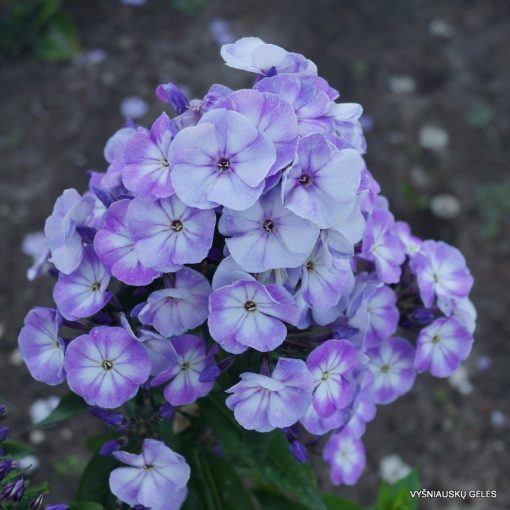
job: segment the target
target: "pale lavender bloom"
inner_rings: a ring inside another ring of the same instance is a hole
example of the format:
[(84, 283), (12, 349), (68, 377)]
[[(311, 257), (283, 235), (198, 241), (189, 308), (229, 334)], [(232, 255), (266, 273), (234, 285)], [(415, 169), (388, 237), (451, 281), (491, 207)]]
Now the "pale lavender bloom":
[(253, 72), (262, 75), (266, 75), (272, 72), (283, 73), (295, 73), (303, 75), (317, 75), (317, 69), (315, 64), (300, 54), (290, 53), (276, 45), (266, 43), (258, 37), (244, 37), (231, 44), (225, 44), (221, 49), (220, 53), (227, 66), (237, 69)]
[(398, 309), (396, 305), (397, 301), (397, 297), (394, 291), (389, 287), (383, 285), (375, 290), (373, 294), (366, 299), (365, 306), (368, 313), (368, 326), (365, 337), (364, 347), (372, 347), (378, 344), (382, 340), (391, 336), (396, 331), (400, 317)]
[(230, 23), (226, 20), (222, 18), (216, 17), (210, 21), (209, 26), (209, 30), (215, 41), (220, 45), (229, 44), (234, 42), (234, 37), (231, 30)]
[(421, 298), (426, 307), (431, 307), (434, 303), (435, 297), (443, 297), (453, 299), (459, 299), (467, 297), (473, 285), (473, 278), (466, 265), (465, 259), (458, 249), (441, 241), (426, 240), (422, 245), (420, 251), (413, 257), (411, 266), (416, 275)]
[(368, 368), (374, 377), (372, 387), (376, 403), (381, 404), (388, 404), (411, 389), (415, 379), (415, 372), (413, 365), (415, 354), (415, 349), (407, 340), (397, 337), (386, 339), (377, 346), (368, 350), (367, 353), (369, 357)]
[(416, 236), (412, 235), (409, 224), (401, 221), (396, 221), (394, 227), (394, 232), (399, 240), (404, 245), (406, 255), (412, 257), (421, 250), (421, 246), (423, 241)]
[(140, 385), (146, 382), (150, 374), (150, 361), (142, 345), (131, 337), (124, 329), (119, 327), (100, 326), (91, 329), (89, 333), (80, 336), (73, 340), (68, 346), (65, 357), (65, 367), (67, 374), (67, 382), (72, 391), (83, 397), (88, 404), (110, 409), (118, 407), (135, 396)]
[(360, 205), (362, 212), (369, 214), (373, 211), (375, 202), (381, 190), (380, 186), (375, 179), (369, 170), (366, 168), (362, 171), (359, 191), (359, 195)]
[(476, 329), (477, 311), (472, 302), (469, 298), (455, 299), (440, 297), (436, 303), (445, 316), (449, 317), (452, 316), (456, 318), (472, 335)]
[(103, 227), (96, 234), (94, 240), (94, 248), (100, 260), (112, 275), (128, 285), (140, 286), (150, 284), (160, 273), (142, 264), (135, 250), (135, 241), (128, 229), (126, 215), (131, 201), (127, 198), (113, 203), (105, 213)]
[(110, 281), (110, 276), (104, 265), (100, 261), (91, 246), (87, 246), (84, 250), (83, 261), (75, 271), (68, 275), (61, 273), (55, 286), (53, 292), (53, 297), (60, 313), (68, 320), (75, 320), (93, 315), (104, 307), (112, 297), (112, 294), (106, 290)]
[(208, 324), (211, 335), (220, 345), (223, 349), (234, 354), (242, 353), (250, 347), (262, 352), (271, 351), (283, 343), (287, 334), (287, 330), (283, 321), (293, 324), (298, 320), (299, 311), (290, 294), (283, 287), (276, 285), (264, 286), (258, 282), (251, 280), (242, 280), (232, 284), (213, 290), (209, 300), (209, 313)]
[(388, 211), (381, 209), (375, 209), (368, 218), (362, 245), (362, 257), (375, 263), (377, 272), (381, 280), (385, 283), (398, 283), (401, 272), (401, 266), (405, 259), (405, 252), (404, 247), (395, 234), (393, 229), (395, 221), (393, 215)]
[(333, 430), (341, 429), (343, 427), (348, 423), (351, 415), (351, 411), (349, 408), (341, 409), (336, 409), (333, 414), (324, 419), (318, 414), (313, 405), (310, 405), (306, 413), (300, 420), (301, 423), (309, 433), (319, 436), (321, 436)]
[(43, 232), (35, 232), (37, 233), (27, 234), (24, 238), (22, 244), (22, 252), (32, 258), (32, 266), (27, 271), (27, 279), (32, 281), (40, 275), (48, 264), (48, 258), (50, 253), (46, 236)]
[(271, 176), (291, 163), (294, 158), (298, 141), (298, 131), (297, 120), (293, 110), (288, 103), (273, 94), (260, 92), (256, 90), (245, 90), (236, 91), (218, 103), (216, 107), (236, 111), (248, 118), (267, 139), (273, 143), (276, 151), (276, 160), (268, 175)]
[(165, 370), (155, 377), (151, 384), (153, 386), (158, 386), (164, 383), (168, 383), (164, 389), (164, 396), (169, 403), (175, 406), (191, 404), (199, 398), (207, 395), (212, 389), (214, 382), (200, 382), (199, 377), (201, 372), (206, 368), (215, 364), (214, 357), (215, 350), (211, 349), (206, 354), (206, 345), (202, 338), (192, 335), (184, 335), (172, 338), (171, 343), (173, 355)]
[(52, 214), (46, 220), (44, 232), (46, 236), (49, 248), (51, 252), (51, 260), (59, 271), (65, 274), (70, 274), (80, 265), (83, 255), (83, 243), (80, 234), (77, 232), (76, 227), (86, 225), (92, 216), (95, 200), (89, 196), (82, 197), (75, 189), (68, 189), (56, 200)]
[(341, 258), (348, 258), (354, 256), (354, 245), (358, 243), (363, 237), (365, 226), (365, 220), (360, 208), (359, 203), (356, 201), (352, 210), (347, 217), (329, 228), (321, 230), (320, 239), (334, 257)]
[(206, 113), (196, 126), (184, 129), (178, 133), (170, 147), (169, 160), (172, 170), (172, 183), (179, 198), (189, 206), (208, 209), (221, 205), (237, 210), (245, 210), (255, 203), (263, 191), (264, 181), (276, 159), (276, 152), (273, 144), (264, 135), (260, 134), (255, 125), (240, 113), (223, 109), (215, 109)]
[[(235, 283), (240, 280), (256, 280), (252, 275), (241, 268), (233, 258), (233, 257), (229, 255), (222, 260), (215, 270), (212, 280), (212, 289), (215, 290), (221, 287)], [(264, 284), (266, 282), (260, 282)]]
[(262, 196), (259, 201), (245, 211), (240, 212), (224, 209), (219, 222), (219, 230), (226, 238), (226, 243), (230, 253), (236, 262), (244, 269), (251, 272), (263, 272), (271, 269), (291, 267), (297, 267), (302, 263), (313, 248), (319, 234), (319, 228), (283, 207), (280, 196), (280, 188), (275, 188)]
[(179, 510), (187, 495), (187, 485), (190, 475), (190, 468), (184, 457), (170, 449), (163, 442), (152, 439), (144, 439), (141, 453), (137, 455), (123, 451), (113, 452), (114, 457), (128, 467), (115, 468), (110, 475), (109, 484), (111, 492), (122, 501), (133, 507), (142, 505), (153, 510)]
[(35, 307), (25, 316), (24, 325), (19, 334), (18, 341), (21, 356), (33, 378), (38, 381), (51, 385), (57, 385), (65, 380), (64, 362), (65, 344), (59, 335), (62, 319), (59, 313), (54, 309), (41, 307)]
[(323, 459), (330, 464), (330, 476), (331, 482), (335, 485), (354, 485), (359, 479), (364, 469), (366, 462), (365, 450), (362, 441), (353, 435), (347, 430), (331, 435), (326, 444), (323, 451)]
[(297, 157), (290, 169), (284, 172), (282, 179), (282, 194), (284, 206), (296, 214), (315, 223), (322, 228), (329, 228), (343, 220), (351, 213), (355, 204), (357, 191), (360, 183), (361, 172), (365, 165), (360, 155), (352, 149), (346, 149), (339, 151), (322, 136), (318, 134), (312, 134), (301, 139), (297, 151)]
[(364, 136), (363, 129), (360, 119), (363, 113), (363, 108), (358, 103), (334, 103), (328, 112), (327, 116), (333, 119), (335, 135), (339, 138), (339, 146), (342, 148), (351, 148), (362, 154), (366, 153), (367, 148), (367, 144)]
[(365, 432), (366, 428), (366, 423), (374, 419), (377, 409), (373, 397), (369, 388), (362, 388), (357, 397), (353, 407), (353, 413), (344, 429), (350, 434), (357, 438), (361, 438)]
[(137, 119), (142, 117), (148, 113), (149, 109), (149, 105), (142, 97), (138, 96), (129, 96), (122, 100), (120, 107), (121, 114), (127, 119)]
[(159, 118), (153, 123), (149, 133), (138, 132), (131, 136), (124, 150), (122, 158), (124, 165), (122, 169), (122, 180), (127, 189), (136, 195), (152, 199), (163, 198), (173, 195), (174, 191), (171, 180), (171, 170), (169, 160), (169, 149), (172, 141), (177, 132), (177, 127), (164, 111)]
[(416, 356), (414, 363), (415, 369), (419, 372), (423, 372), (427, 370), (433, 375), (437, 377), (448, 377), (453, 373), (468, 356), (471, 350), (473, 342), (473, 337), (469, 332), (457, 319), (451, 317), (438, 319), (428, 326), (422, 329), (418, 337), (417, 343)]
[(336, 410), (345, 408), (352, 402), (355, 392), (356, 385), (353, 379), (353, 372), (359, 366), (358, 352), (350, 343), (344, 340), (332, 340), (326, 341), (312, 351), (307, 358), (307, 366), (314, 378), (314, 389), (312, 403), (315, 410), (321, 418), (329, 418)]
[(350, 293), (354, 285), (354, 278), (350, 264), (347, 259), (337, 259), (333, 258), (329, 251), (319, 242), (314, 250), (306, 259), (299, 271), (301, 276), (301, 281), (298, 293), (301, 294), (306, 304), (310, 307), (330, 308), (334, 306), (344, 297)]
[(147, 301), (138, 314), (139, 321), (144, 324), (153, 326), (158, 332), (167, 337), (179, 335), (202, 324), (207, 318), (207, 304), (211, 289), (210, 284), (204, 275), (186, 267), (184, 267), (169, 277), (172, 279), (171, 287), (155, 291), (150, 294)]
[(318, 133), (329, 135), (336, 125), (329, 113), (334, 104), (332, 100), (339, 94), (327, 84), (326, 80), (319, 77), (301, 77), (289, 75), (277, 75), (260, 80), (255, 86), (256, 90), (273, 93), (292, 106), (296, 115), (300, 134), (304, 136), (313, 133)]
[(121, 174), (123, 163), (123, 156), (126, 146), (128, 145), (131, 138), (138, 130), (134, 127), (129, 126), (120, 129), (113, 134), (108, 140), (104, 149), (104, 158), (109, 164), (106, 173), (101, 178), (100, 185), (108, 188), (114, 188), (122, 185)]
[(306, 412), (311, 403), (313, 384), (313, 379), (304, 362), (297, 359), (279, 358), (276, 366), (270, 376), (246, 372), (241, 374), (241, 381), (227, 390), (231, 394), (226, 400), (226, 405), (232, 410), (237, 421), (246, 429), (261, 432), (268, 432), (276, 428), (290, 427), (298, 421)]
[(214, 210), (203, 210), (189, 207), (175, 195), (168, 198), (153, 201), (135, 198), (129, 206), (127, 214), (127, 222), (129, 230), (136, 242), (135, 251), (142, 264), (159, 271), (168, 272), (178, 270), (181, 265), (201, 262), (207, 255), (212, 244), (216, 220)]

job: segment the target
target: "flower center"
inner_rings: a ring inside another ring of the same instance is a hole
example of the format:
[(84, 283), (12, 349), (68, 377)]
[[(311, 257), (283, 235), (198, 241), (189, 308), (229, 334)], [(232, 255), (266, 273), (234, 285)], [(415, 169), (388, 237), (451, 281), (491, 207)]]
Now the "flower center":
[(162, 158), (161, 161), (161, 163), (163, 167), (167, 167), (169, 166), (169, 162), (165, 159), (167, 158)]
[(101, 365), (102, 367), (105, 371), (108, 371), (112, 369), (114, 365), (112, 361), (107, 359), (105, 361), (104, 359)]
[(440, 340), (440, 336), (436, 334), (436, 335), (433, 336), (431, 341), (432, 341), (433, 344), (438, 344)]
[(268, 219), (264, 221), (263, 226), (264, 230), (268, 232), (272, 232), (273, 231), (275, 226), (273, 221), (269, 219)]
[(299, 183), (304, 186), (306, 186), (310, 185), (312, 181), (310, 176), (305, 174), (302, 174), (299, 179)]
[(101, 286), (100, 282), (95, 281), (91, 286), (92, 291), (94, 292), (99, 290)]
[(382, 366), (380, 370), (382, 374), (383, 373), (387, 373), (390, 369), (390, 366), (386, 364)]
[(181, 364), (181, 371), (185, 371), (189, 369), (190, 368), (190, 364), (188, 361)]
[(171, 229), (176, 232), (180, 232), (183, 228), (183, 223), (179, 220), (173, 220), (171, 223)]
[(306, 266), (305, 266), (308, 271), (313, 271), (314, 269), (314, 262), (312, 260), (308, 260), (310, 261), (307, 261)]
[(322, 376), (322, 381), (327, 381), (330, 377), (330, 373), (329, 371), (325, 371)]
[(146, 464), (144, 467), (145, 470), (149, 470), (153, 469), (153, 465), (150, 464)]
[(220, 172), (222, 172), (229, 169), (230, 167), (230, 160), (226, 158), (220, 158), (217, 163), (217, 167)]
[(433, 280), (435, 283), (439, 283), (439, 276), (435, 273), (433, 273), (432, 278), (433, 276)]
[(256, 311), (257, 307), (256, 303), (252, 301), (247, 301), (244, 305), (245, 310), (249, 312), (253, 312)]

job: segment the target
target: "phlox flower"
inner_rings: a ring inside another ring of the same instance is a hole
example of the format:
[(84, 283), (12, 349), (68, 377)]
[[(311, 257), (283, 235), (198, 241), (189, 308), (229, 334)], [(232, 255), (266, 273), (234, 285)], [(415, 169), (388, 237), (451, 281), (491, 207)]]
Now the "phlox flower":
[(458, 249), (441, 241), (426, 240), (422, 245), (420, 251), (413, 258), (411, 266), (416, 275), (421, 298), (425, 306), (429, 307), (433, 305), (435, 297), (442, 297), (454, 299), (459, 299), (467, 297), (473, 285), (473, 278), (466, 265), (465, 259)]
[(276, 159), (275, 147), (256, 127), (249, 119), (237, 112), (223, 109), (215, 109), (206, 113), (195, 126), (184, 129), (178, 133), (170, 147), (169, 160), (172, 170), (172, 183), (179, 198), (188, 205), (202, 209), (209, 209), (222, 205), (238, 210), (244, 210), (253, 205), (260, 196), (264, 187), (264, 181)]
[(33, 378), (38, 381), (51, 385), (57, 385), (65, 380), (64, 362), (65, 344), (59, 335), (62, 319), (59, 313), (54, 309), (42, 307), (35, 307), (25, 316), (24, 325), (19, 334), (18, 341), (21, 356)]
[(353, 436), (348, 430), (330, 435), (323, 451), (323, 459), (330, 464), (330, 476), (331, 482), (335, 485), (353, 485), (359, 480), (366, 463), (366, 458), (364, 446), (360, 439)]
[(226, 405), (232, 410), (237, 421), (246, 429), (261, 432), (268, 432), (276, 428), (289, 427), (295, 423), (303, 416), (310, 405), (312, 396), (313, 382), (312, 376), (308, 370), (304, 361), (296, 359), (280, 358), (270, 376), (246, 372), (241, 374), (241, 381), (226, 391), (231, 394), (226, 401)]
[(263, 272), (271, 269), (291, 267), (297, 267), (303, 262), (312, 249), (319, 235), (319, 228), (307, 220), (301, 218), (284, 207), (281, 201), (279, 188), (274, 188), (261, 197), (259, 201), (245, 211), (239, 212), (225, 208), (219, 222), (218, 226), (220, 233), (227, 237), (226, 243), (230, 253), (239, 266), (248, 272)]
[[(108, 140), (104, 149), (104, 158), (109, 164), (106, 173), (101, 176), (100, 185), (106, 188), (114, 188), (122, 186), (121, 172), (124, 165), (123, 158), (124, 151), (131, 138), (137, 131), (136, 127), (126, 126), (115, 132)], [(141, 128), (140, 131), (144, 132), (145, 130)]]
[(144, 265), (158, 271), (167, 272), (178, 270), (183, 264), (201, 262), (207, 255), (212, 243), (216, 221), (214, 210), (203, 210), (190, 207), (175, 196), (154, 201), (135, 198), (129, 205), (127, 213), (127, 222), (130, 233), (136, 242), (135, 247), (136, 255)]
[(356, 385), (353, 379), (353, 372), (357, 367), (359, 363), (357, 350), (348, 342), (344, 340), (332, 340), (326, 341), (312, 351), (307, 358), (307, 366), (314, 378), (314, 389), (312, 403), (315, 410), (321, 418), (329, 418), (336, 410), (346, 408), (353, 400)]
[(68, 384), (72, 391), (83, 397), (88, 404), (106, 408), (116, 408), (135, 396), (140, 385), (146, 382), (150, 374), (151, 367), (149, 359), (142, 345), (131, 337), (122, 327), (99, 326), (90, 330), (88, 334), (81, 335), (69, 343), (66, 353), (64, 365), (66, 370)]
[(408, 341), (402, 338), (395, 337), (393, 338), (388, 338), (375, 347), (368, 350), (367, 353), (369, 357), (368, 363), (368, 367), (373, 377), (372, 387), (375, 402), (381, 404), (387, 404), (392, 402), (398, 397), (409, 391), (413, 384), (415, 379), (415, 372), (413, 365), (415, 354), (415, 349)]
[(139, 321), (143, 324), (152, 326), (162, 335), (168, 337), (179, 335), (202, 324), (207, 319), (207, 304), (211, 288), (209, 282), (202, 274), (187, 267), (184, 267), (170, 276), (171, 286), (151, 293), (148, 297), (147, 301), (138, 314)]
[(142, 264), (135, 250), (135, 241), (128, 229), (126, 215), (131, 201), (127, 198), (113, 203), (106, 212), (103, 219), (103, 228), (98, 231), (94, 238), (94, 248), (99, 258), (111, 274), (124, 283), (137, 286), (146, 285), (152, 282), (160, 273)]
[(394, 227), (394, 231), (396, 235), (405, 248), (405, 253), (410, 257), (412, 257), (421, 250), (422, 240), (412, 234), (409, 224), (401, 221), (396, 221)]
[(75, 320), (93, 315), (104, 307), (112, 297), (112, 294), (106, 290), (110, 281), (110, 276), (104, 265), (100, 261), (91, 246), (87, 246), (84, 250), (83, 259), (80, 265), (75, 271), (68, 275), (60, 273), (53, 291), (53, 297), (59, 311), (63, 317), (69, 320)]
[(155, 386), (167, 383), (164, 389), (164, 396), (169, 403), (175, 406), (190, 404), (209, 393), (215, 382), (200, 382), (199, 377), (201, 372), (207, 367), (214, 365), (214, 352), (213, 348), (206, 354), (206, 345), (202, 338), (192, 335), (184, 335), (172, 338), (170, 344), (173, 350), (173, 354), (165, 370), (155, 377), (150, 385)]
[(383, 285), (375, 290), (365, 301), (365, 305), (368, 316), (368, 326), (365, 337), (364, 347), (371, 347), (378, 344), (382, 340), (389, 337), (396, 331), (400, 316), (397, 306), (397, 297), (394, 291), (390, 287)]
[(47, 238), (43, 232), (34, 232), (36, 233), (27, 234), (23, 239), (21, 250), (24, 254), (30, 256), (32, 259), (32, 266), (27, 271), (27, 279), (31, 281), (41, 275), (44, 270), (48, 265), (48, 258), (50, 254)]
[(142, 506), (154, 510), (179, 510), (187, 495), (187, 485), (190, 475), (190, 468), (184, 457), (170, 449), (163, 442), (152, 439), (144, 439), (141, 454), (134, 454), (123, 451), (113, 452), (114, 457), (126, 466), (114, 469), (110, 475), (109, 482), (110, 489), (115, 496), (132, 507)]
[(301, 139), (297, 151), (297, 156), (292, 166), (283, 174), (282, 183), (282, 194), (284, 206), (299, 216), (309, 220), (323, 228), (329, 228), (343, 220), (350, 214), (354, 206), (360, 182), (361, 172), (365, 165), (360, 155), (352, 149), (337, 150), (322, 136), (318, 134), (312, 134)]
[(258, 37), (244, 37), (231, 44), (226, 44), (222, 46), (220, 52), (222, 57), (225, 61), (226, 65), (233, 68), (253, 72), (262, 75), (266, 75), (273, 72), (278, 73), (295, 73), (305, 75), (317, 75), (317, 69), (314, 63), (299, 54), (291, 53), (276, 45), (266, 43)]
[(172, 141), (177, 132), (177, 127), (164, 111), (159, 118), (154, 122), (149, 132), (138, 131), (130, 137), (122, 155), (122, 181), (126, 188), (136, 195), (152, 199), (168, 197), (174, 194), (171, 179), (171, 170), (169, 162), (169, 148)]
[(283, 321), (293, 324), (298, 320), (299, 311), (290, 294), (283, 287), (276, 285), (269, 285), (265, 286), (255, 280), (241, 280), (235, 283), (213, 290), (209, 300), (209, 313), (208, 324), (211, 335), (225, 351), (237, 354), (242, 353), (250, 347), (262, 352), (271, 351), (283, 343), (287, 334), (287, 329)]
[(312, 434), (317, 436), (321, 436), (331, 431), (343, 428), (349, 421), (352, 412), (349, 407), (342, 409), (336, 409), (331, 415), (326, 418), (320, 416), (315, 409), (313, 405), (310, 405), (307, 411), (300, 420), (300, 422), (307, 431)]
[(454, 317), (442, 318), (436, 320), (428, 326), (422, 329), (418, 337), (414, 367), (419, 372), (423, 372), (427, 370), (433, 375), (437, 377), (448, 377), (453, 373), (468, 356), (471, 350), (473, 342), (473, 337), (465, 327)]
[(80, 264), (83, 256), (83, 241), (75, 227), (85, 225), (91, 219), (94, 207), (94, 199), (90, 196), (86, 196), (82, 197), (75, 189), (68, 189), (56, 200), (52, 214), (46, 220), (44, 231), (47, 239), (49, 249), (51, 253), (51, 260), (59, 271), (65, 274), (69, 274), (76, 270)]

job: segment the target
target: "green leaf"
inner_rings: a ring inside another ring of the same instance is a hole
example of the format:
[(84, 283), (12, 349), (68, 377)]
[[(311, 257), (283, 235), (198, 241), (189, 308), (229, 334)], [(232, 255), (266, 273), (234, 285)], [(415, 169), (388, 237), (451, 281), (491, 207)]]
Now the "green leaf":
[(36, 50), (39, 56), (45, 60), (54, 61), (66, 61), (72, 59), (78, 52), (80, 48), (78, 34), (72, 22), (60, 14), (50, 19), (44, 34), (39, 37), (36, 43)]
[(218, 440), (226, 459), (233, 464), (244, 469), (251, 479), (265, 492), (278, 493), (283, 493), (293, 500), (315, 510), (327, 510), (317, 488), (315, 478), (309, 465), (300, 463), (291, 455), (286, 438), (279, 430), (266, 434), (261, 434), (245, 430), (237, 423), (232, 413), (224, 404), (224, 397), (217, 394), (211, 394), (208, 398), (203, 400), (201, 404), (202, 413), (206, 422)]
[[(193, 488), (195, 502), (188, 499), (183, 510), (195, 510), (203, 508), (205, 510), (254, 510), (255, 508), (249, 493), (243, 484), (239, 476), (230, 463), (214, 454), (204, 452), (195, 448), (185, 457), (190, 461), (192, 476), (190, 484)], [(197, 506), (197, 496), (200, 501)]]
[(307, 508), (297, 504), (293, 501), (279, 494), (275, 494), (266, 492), (259, 491), (255, 493), (257, 498), (260, 504), (260, 508), (264, 510), (308, 510)]
[(95, 502), (103, 504), (106, 508), (110, 508), (109, 503), (111, 496), (109, 490), (109, 476), (112, 470), (119, 466), (118, 462), (112, 456), (102, 456), (96, 453), (92, 458), (86, 467), (80, 481), (76, 497), (79, 502)]
[(88, 409), (89, 407), (83, 399), (74, 393), (70, 392), (61, 400), (59, 404), (48, 417), (34, 425), (34, 429), (42, 429), (56, 425), (82, 413)]
[(363, 510), (361, 506), (353, 502), (337, 496), (332, 494), (323, 494), (322, 498), (328, 510)]
[(419, 499), (411, 497), (410, 491), (416, 490), (416, 491), (420, 490), (420, 483), (418, 474), (416, 470), (413, 470), (410, 474), (392, 485), (382, 484), (379, 490), (377, 501), (372, 510), (418, 510)]
[(36, 485), (32, 485), (27, 488), (20, 503), (16, 506), (16, 510), (28, 510), (32, 502), (42, 493), (46, 494), (49, 492), (48, 483), (46, 482), (42, 482)]
[(7, 454), (15, 458), (22, 457), (28, 455), (32, 455), (37, 453), (37, 449), (23, 442), (15, 440), (7, 439), (1, 444), (6, 453)]

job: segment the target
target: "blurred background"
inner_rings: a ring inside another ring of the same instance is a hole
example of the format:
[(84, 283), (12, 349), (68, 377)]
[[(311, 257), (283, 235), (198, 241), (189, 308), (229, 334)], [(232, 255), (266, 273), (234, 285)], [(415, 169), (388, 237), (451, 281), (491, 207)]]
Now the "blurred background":
[[(218, 52), (220, 44), (251, 34), (305, 55), (318, 64), (320, 74), (341, 92), (342, 100), (360, 102), (366, 111), (363, 120), (368, 142), (367, 164), (387, 195), (395, 215), (410, 222), (418, 236), (442, 239), (461, 248), (476, 279), (473, 298), (480, 314), (473, 354), (460, 372), (446, 381), (421, 375), (412, 392), (379, 412), (364, 438), (369, 459), (366, 471), (357, 487), (334, 489), (340, 494), (366, 504), (372, 501), (381, 476), (381, 461), (388, 476), (388, 455), (398, 469), (404, 463), (420, 469), (423, 487), (430, 489), (498, 490), (497, 500), (426, 500), (420, 509), (510, 509), (510, 394), (510, 176), (509, 172), (510, 94), (510, 4), (505, 0), (312, 0), (71, 0), (0, 0), (0, 390), (0, 396), (8, 403), (15, 435), (37, 447), (34, 478), (51, 480), (53, 500), (71, 498), (87, 457), (83, 438), (98, 425), (87, 417), (42, 433), (29, 432), (30, 422), (45, 413), (48, 395), (61, 396), (63, 389), (46, 387), (31, 380), (17, 353), (16, 338), (26, 312), (33, 305), (51, 305), (51, 281), (48, 276), (29, 284), (24, 277), (31, 260), (20, 252), (24, 235), (41, 230), (57, 196), (67, 187), (86, 188), (86, 169), (104, 170), (103, 147), (108, 137), (130, 117), (147, 126), (163, 108), (152, 93), (158, 83), (173, 81), (183, 86), (190, 96), (202, 96), (213, 81), (236, 87), (249, 85), (253, 76), (224, 66)], [(330, 490), (325, 469), (319, 473), (323, 486)]]

